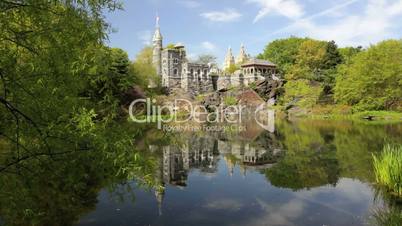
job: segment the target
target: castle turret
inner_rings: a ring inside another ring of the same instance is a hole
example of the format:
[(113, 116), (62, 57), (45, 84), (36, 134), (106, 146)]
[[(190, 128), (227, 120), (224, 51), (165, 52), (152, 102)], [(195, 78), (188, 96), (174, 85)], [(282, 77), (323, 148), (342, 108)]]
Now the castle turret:
[(226, 55), (224, 64), (223, 69), (225, 70), (229, 69), (232, 65), (235, 65), (235, 60), (232, 52), (232, 48), (230, 47), (229, 46), (228, 51)]
[(162, 75), (162, 71), (161, 66), (162, 68), (161, 62), (162, 54), (163, 42), (163, 38), (160, 31), (159, 20), (159, 15), (156, 19), (156, 29), (153, 38), (153, 64), (155, 67), (157, 75), (160, 76)]
[(243, 44), (242, 45), (241, 43), (240, 52), (236, 59), (236, 64), (241, 64), (246, 62), (246, 60), (247, 62), (249, 58), (246, 52), (245, 48)]

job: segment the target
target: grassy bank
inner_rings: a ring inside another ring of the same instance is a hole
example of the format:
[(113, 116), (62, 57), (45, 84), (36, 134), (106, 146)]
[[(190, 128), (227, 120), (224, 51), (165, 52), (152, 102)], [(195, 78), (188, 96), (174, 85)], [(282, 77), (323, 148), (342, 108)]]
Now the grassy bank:
[(354, 112), (350, 106), (338, 105), (326, 105), (324, 106), (320, 105), (316, 105), (311, 108), (307, 108), (297, 107), (289, 109), (286, 112), (284, 111), (285, 107), (281, 106), (275, 106), (275, 109), (281, 111), (286, 114), (290, 117), (302, 118), (323, 119), (355, 120), (369, 121), (382, 122), (402, 122), (402, 112), (390, 111), (370, 111)]
[(319, 119), (327, 118), (334, 119), (339, 119), (360, 120), (378, 121), (397, 122), (402, 122), (402, 113), (400, 112), (384, 111), (365, 111), (363, 112), (350, 113), (342, 114), (336, 113), (322, 114), (318, 114), (313, 112), (311, 113), (313, 114), (305, 116), (307, 117)]

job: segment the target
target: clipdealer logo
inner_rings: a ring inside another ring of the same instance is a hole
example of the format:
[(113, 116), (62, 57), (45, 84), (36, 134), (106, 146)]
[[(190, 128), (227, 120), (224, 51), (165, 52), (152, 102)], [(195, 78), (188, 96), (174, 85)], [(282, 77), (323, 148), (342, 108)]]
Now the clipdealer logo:
[[(132, 121), (138, 123), (156, 123), (158, 129), (161, 129), (164, 124), (173, 123), (185, 123), (191, 121), (199, 123), (216, 123), (237, 124), (241, 124), (243, 121), (243, 115), (247, 107), (244, 105), (237, 105), (222, 107), (224, 106), (209, 106), (208, 108), (203, 105), (195, 105), (187, 99), (175, 99), (172, 104), (158, 105), (155, 99), (146, 98), (148, 99), (139, 99), (132, 102), (129, 107), (129, 114)], [(262, 104), (256, 108), (254, 114), (254, 119), (259, 126), (264, 129), (269, 131), (273, 130), (272, 126), (274, 121), (274, 111), (267, 109), (265, 104)], [(146, 114), (135, 114), (135, 111), (142, 105), (142, 113), (145, 109)], [(180, 109), (180, 113), (177, 111)]]

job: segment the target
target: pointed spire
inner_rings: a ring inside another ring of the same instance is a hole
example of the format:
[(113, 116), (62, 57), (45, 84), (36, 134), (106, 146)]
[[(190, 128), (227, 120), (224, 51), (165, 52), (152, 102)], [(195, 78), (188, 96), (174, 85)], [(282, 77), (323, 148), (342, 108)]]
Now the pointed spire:
[(246, 52), (245, 47), (243, 43), (241, 43), (240, 51), (238, 56), (237, 57), (236, 62), (237, 64), (241, 64), (247, 61), (249, 57), (248, 56)]
[(159, 23), (160, 19), (159, 14), (157, 11), (156, 18), (156, 28), (159, 28), (160, 27)]
[(159, 188), (155, 190), (155, 196), (157, 201), (158, 209), (158, 215), (161, 216), (162, 214), (162, 209), (163, 201), (165, 193), (165, 188), (163, 185), (163, 188)]
[(235, 64), (234, 56), (233, 55), (231, 46), (229, 46), (228, 51), (225, 58), (224, 66), (224, 70), (228, 69), (229, 67), (230, 69), (230, 66)]
[(157, 12), (156, 21), (156, 27), (155, 32), (153, 37), (153, 41), (158, 41), (162, 40), (163, 37), (162, 36), (160, 30), (160, 18)]

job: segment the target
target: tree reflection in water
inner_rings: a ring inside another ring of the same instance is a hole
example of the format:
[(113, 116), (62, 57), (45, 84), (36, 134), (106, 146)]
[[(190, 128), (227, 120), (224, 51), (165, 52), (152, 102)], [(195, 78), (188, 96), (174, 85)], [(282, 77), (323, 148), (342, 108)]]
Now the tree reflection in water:
[[(159, 130), (143, 129), (141, 133), (134, 135), (120, 129), (110, 130), (106, 140), (111, 146), (110, 151), (81, 151), (55, 157), (34, 158), (16, 166), (0, 175), (0, 218), (9, 225), (73, 225), (84, 215), (94, 210), (98, 201), (99, 191), (105, 187), (116, 200), (126, 201), (122, 198), (140, 186), (155, 193), (156, 199), (161, 208), (167, 185), (178, 187), (188, 186), (188, 176), (194, 169), (204, 175), (215, 174), (220, 170), (219, 162), (223, 161), (228, 174), (232, 174), (237, 166), (245, 177), (249, 171), (261, 173), (271, 185), (280, 188), (291, 189), (295, 191), (328, 185), (335, 186), (341, 178), (350, 178), (369, 183), (373, 182), (371, 154), (380, 151), (384, 142), (398, 143), (402, 129), (402, 125), (366, 125), (349, 122), (339, 122), (303, 120), (295, 123), (277, 122), (275, 133), (259, 130), (252, 126), (246, 131), (238, 133), (196, 133), (166, 134)], [(8, 161), (5, 150), (1, 161)], [(8, 145), (2, 143), (3, 150)], [(381, 195), (380, 200), (386, 199)]]

